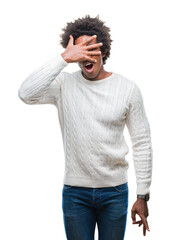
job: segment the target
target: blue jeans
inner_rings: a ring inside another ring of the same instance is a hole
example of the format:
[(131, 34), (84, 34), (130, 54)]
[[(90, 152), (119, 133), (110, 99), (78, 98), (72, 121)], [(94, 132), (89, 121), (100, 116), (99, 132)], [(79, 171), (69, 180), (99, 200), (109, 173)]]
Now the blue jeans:
[(82, 187), (66, 185), (63, 185), (62, 196), (62, 201), (63, 217), (65, 229), (66, 236), (68, 240), (94, 240), (96, 222), (98, 229), (98, 240), (123, 240), (125, 233), (127, 219), (128, 199), (128, 183), (124, 183), (124, 184), (113, 187), (93, 188)]

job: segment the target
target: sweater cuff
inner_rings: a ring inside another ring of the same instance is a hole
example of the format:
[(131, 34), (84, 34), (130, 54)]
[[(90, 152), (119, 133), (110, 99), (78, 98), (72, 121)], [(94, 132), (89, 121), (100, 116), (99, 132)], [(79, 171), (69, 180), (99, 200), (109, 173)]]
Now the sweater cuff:
[(64, 67), (68, 65), (69, 63), (65, 61), (61, 54), (58, 54), (55, 58), (57, 61), (58, 62), (61, 64), (61, 67)]
[(144, 195), (148, 193), (150, 193), (150, 187), (151, 183), (138, 183), (137, 185), (137, 189), (136, 194), (139, 195), (137, 194), (141, 195)]

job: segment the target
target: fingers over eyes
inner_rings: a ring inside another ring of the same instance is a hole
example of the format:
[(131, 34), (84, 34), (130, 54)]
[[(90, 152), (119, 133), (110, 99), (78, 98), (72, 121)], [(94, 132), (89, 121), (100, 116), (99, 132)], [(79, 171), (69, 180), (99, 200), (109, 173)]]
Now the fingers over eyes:
[(93, 48), (96, 48), (102, 45), (101, 41), (100, 43), (93, 44), (89, 45), (86, 46), (86, 49), (89, 50)]
[(94, 39), (96, 39), (97, 35), (96, 37), (95, 35), (91, 37), (84, 41), (80, 43), (80, 45), (84, 45), (88, 43)]
[(91, 51), (89, 52), (88, 50), (87, 55), (100, 55), (101, 53), (101, 51)]

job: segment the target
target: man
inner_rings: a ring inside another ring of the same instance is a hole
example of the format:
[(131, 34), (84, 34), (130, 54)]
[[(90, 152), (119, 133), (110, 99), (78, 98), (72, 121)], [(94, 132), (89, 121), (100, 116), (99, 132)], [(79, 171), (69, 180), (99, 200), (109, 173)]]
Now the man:
[[(62, 204), (64, 221), (66, 235), (68, 240), (93, 240), (96, 222), (97, 223), (100, 240), (119, 240), (124, 239), (127, 218), (128, 198), (128, 182), (127, 175), (128, 163), (125, 157), (129, 150), (123, 135), (124, 125), (128, 127), (132, 143), (133, 155), (137, 184), (137, 199), (132, 208), (132, 219), (134, 224), (143, 225), (143, 231), (144, 237), (149, 229), (147, 220), (148, 214), (148, 209), (147, 202), (149, 197), (152, 173), (152, 148), (150, 132), (150, 126), (145, 111), (141, 92), (137, 84), (117, 73), (113, 72), (109, 72), (104, 69), (105, 62), (110, 55), (111, 38), (109, 34), (110, 30), (98, 17), (92, 18), (87, 14), (84, 18), (78, 19), (70, 23), (63, 29), (64, 33), (61, 36), (61, 44), (65, 49), (65, 51), (46, 63), (27, 77), (27, 78), (21, 85), (18, 94), (22, 101), (28, 104), (53, 104), (57, 107), (59, 119), (63, 140), (65, 156), (65, 169)], [(62, 71), (69, 63), (78, 63), (80, 70), (70, 73)], [(136, 221), (136, 213), (140, 216), (141, 221)]]

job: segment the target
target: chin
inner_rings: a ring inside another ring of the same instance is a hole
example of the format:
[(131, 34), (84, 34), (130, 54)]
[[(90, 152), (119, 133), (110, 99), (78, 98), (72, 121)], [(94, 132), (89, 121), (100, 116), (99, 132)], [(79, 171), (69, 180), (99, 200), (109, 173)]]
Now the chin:
[(85, 76), (90, 79), (93, 79), (97, 77), (100, 71), (101, 70), (94, 72), (94, 71), (90, 73), (86, 72), (82, 69), (81, 69), (84, 75)]
[(93, 73), (88, 74), (84, 72), (83, 72), (85, 77), (89, 79), (93, 79), (97, 77), (97, 74), (93, 74)]

